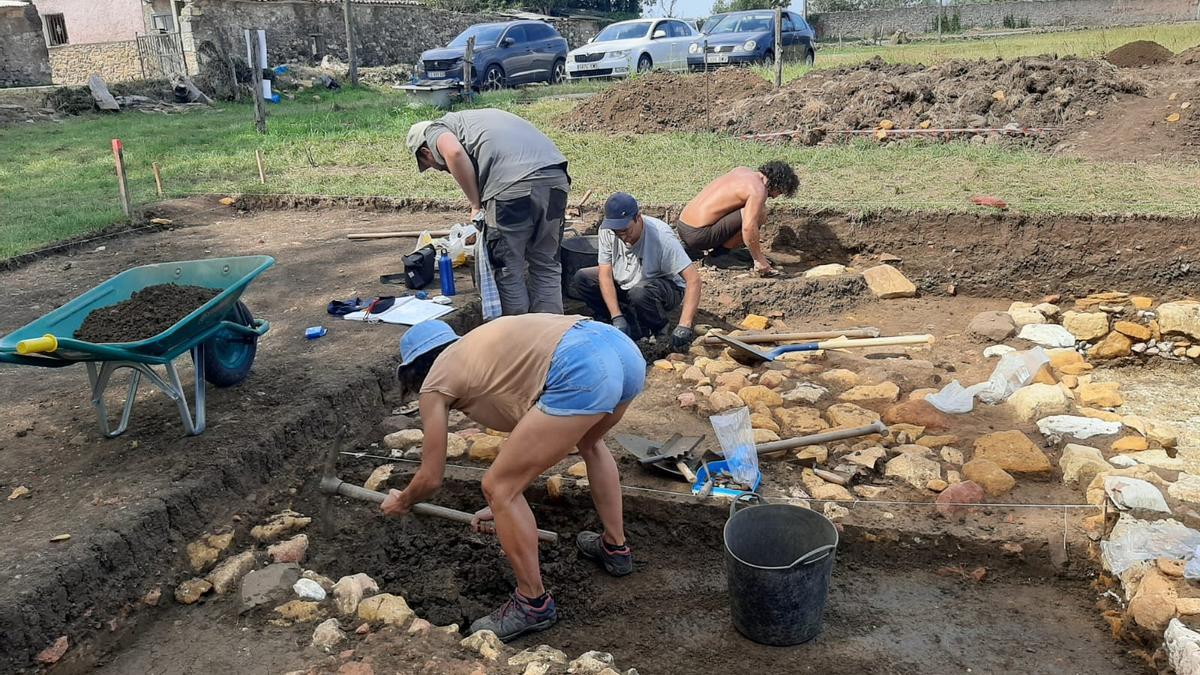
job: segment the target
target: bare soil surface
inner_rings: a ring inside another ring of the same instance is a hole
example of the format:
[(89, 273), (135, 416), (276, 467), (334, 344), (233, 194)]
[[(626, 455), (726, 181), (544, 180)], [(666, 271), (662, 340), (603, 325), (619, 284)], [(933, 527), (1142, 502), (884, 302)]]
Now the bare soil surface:
[(1110, 51), (1105, 57), (1107, 61), (1121, 68), (1135, 68), (1160, 64), (1170, 62), (1176, 54), (1157, 42), (1145, 40), (1141, 40), (1128, 43)]
[(887, 64), (878, 58), (856, 67), (814, 71), (794, 80), (778, 92), (768, 89), (758, 93), (747, 86), (745, 78), (717, 73), (706, 86), (705, 75), (660, 75), (615, 85), (565, 114), (562, 123), (569, 129), (623, 133), (677, 130), (720, 130), (742, 135), (804, 130), (792, 140), (806, 144), (819, 144), (830, 130), (875, 129), (886, 119), (898, 129), (915, 129), (923, 124), (933, 128), (999, 128), (1011, 123), (1021, 127), (1058, 127), (1084, 121), (1087, 111), (1109, 104), (1118, 93), (1140, 94), (1144, 85), (1105, 61), (1045, 56), (1008, 60), (950, 61), (932, 66)]
[[(573, 532), (597, 525), (586, 495), (570, 491), (553, 503), (540, 493), (533, 495), (540, 524), (564, 535), (557, 546), (542, 545), (543, 574), (560, 607), (560, 620), (551, 630), (515, 641), (509, 652), (547, 643), (573, 657), (590, 649), (612, 652), (620, 669), (635, 667), (642, 673), (717, 672), (748, 668), (767, 672), (890, 673), (938, 673), (967, 672), (1104, 673), (1136, 672), (1138, 664), (1109, 639), (1091, 606), (1095, 594), (1082, 579), (1056, 578), (1017, 559), (1002, 560), (969, 545), (914, 539), (876, 544), (858, 528), (846, 528), (839, 550), (822, 634), (810, 644), (787, 648), (765, 647), (746, 640), (731, 626), (721, 542), (725, 508), (634, 497), (627, 500), (626, 519), (637, 563), (634, 575), (614, 580), (574, 552)], [(365, 661), (378, 673), (467, 673), (478, 659), (448, 640), (406, 636), (390, 630), (363, 638), (352, 634), (341, 658), (326, 657), (307, 645), (313, 623), (282, 627), (264, 625), (266, 616), (233, 617), (233, 599), (211, 598), (198, 608), (170, 608), (99, 672), (184, 672), (217, 668), (246, 673), (276, 673), (292, 667), (331, 673), (341, 660)], [(332, 538), (309, 532), (313, 542), (306, 566), (331, 578), (363, 571), (378, 581), (382, 591), (403, 595), (418, 614), (436, 624), (472, 619), (501, 603), (513, 583), (495, 540), (434, 519), (387, 520), (359, 504), (336, 503), (328, 515), (340, 525)], [(438, 499), (444, 504), (471, 509), (475, 486), (450, 482)], [(982, 582), (953, 572), (982, 565), (988, 570)], [(303, 491), (295, 506), (315, 506)], [(486, 672), (509, 673), (501, 661)]]
[(109, 306), (95, 309), (85, 318), (81, 326), (74, 334), (77, 339), (98, 343), (115, 343), (139, 341), (158, 335), (219, 294), (217, 289), (171, 284), (159, 284), (134, 292), (129, 299)]

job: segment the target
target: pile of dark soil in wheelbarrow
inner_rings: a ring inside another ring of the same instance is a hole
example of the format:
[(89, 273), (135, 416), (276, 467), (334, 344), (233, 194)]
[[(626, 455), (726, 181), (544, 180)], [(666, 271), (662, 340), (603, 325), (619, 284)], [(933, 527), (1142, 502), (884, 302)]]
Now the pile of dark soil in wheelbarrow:
[(113, 305), (92, 310), (74, 335), (78, 339), (94, 343), (121, 343), (139, 341), (158, 335), (219, 294), (221, 290), (202, 287), (170, 284), (161, 284), (147, 287), (134, 293), (129, 299)]

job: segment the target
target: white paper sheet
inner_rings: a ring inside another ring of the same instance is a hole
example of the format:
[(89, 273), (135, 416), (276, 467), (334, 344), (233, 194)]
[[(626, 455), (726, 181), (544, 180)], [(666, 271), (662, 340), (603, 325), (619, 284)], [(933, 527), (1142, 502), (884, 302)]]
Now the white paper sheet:
[(354, 321), (379, 321), (390, 324), (413, 325), (428, 320), (438, 318), (453, 311), (454, 307), (435, 303), (410, 296), (396, 299), (395, 304), (384, 312), (372, 314), (368, 317), (365, 311), (355, 312), (345, 315), (344, 319)]

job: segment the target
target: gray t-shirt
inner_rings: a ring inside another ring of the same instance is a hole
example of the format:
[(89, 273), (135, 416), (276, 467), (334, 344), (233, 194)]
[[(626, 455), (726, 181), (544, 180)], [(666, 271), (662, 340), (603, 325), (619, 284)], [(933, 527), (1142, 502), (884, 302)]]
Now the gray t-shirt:
[(448, 113), (432, 123), (425, 132), (427, 145), (439, 163), (445, 163), (436, 146), (437, 138), (446, 133), (452, 134), (462, 145), (475, 166), (481, 199), (485, 202), (495, 198), (521, 181), (544, 169), (552, 167), (560, 168), (565, 172), (567, 160), (558, 150), (552, 141), (526, 120), (507, 112), (495, 109), (479, 109)]
[(616, 236), (615, 232), (601, 227), (599, 234), (599, 265), (612, 265), (614, 281), (621, 289), (628, 290), (645, 279), (669, 278), (680, 288), (687, 287), (679, 273), (692, 264), (683, 246), (670, 226), (660, 220), (643, 214), (644, 228), (641, 238), (632, 246), (628, 246)]

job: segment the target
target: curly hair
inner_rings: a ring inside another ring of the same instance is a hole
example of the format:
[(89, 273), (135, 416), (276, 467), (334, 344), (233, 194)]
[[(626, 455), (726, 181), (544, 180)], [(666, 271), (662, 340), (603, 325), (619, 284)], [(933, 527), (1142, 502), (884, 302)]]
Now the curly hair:
[(757, 170), (767, 178), (767, 188), (770, 193), (784, 195), (789, 197), (794, 195), (799, 185), (799, 179), (790, 165), (781, 161), (771, 161), (762, 166)]
[(418, 394), (423, 383), (434, 363), (441, 354), (449, 345), (442, 345), (419, 357), (407, 366), (399, 366), (396, 370), (396, 378), (401, 389), (400, 393), (402, 398)]

